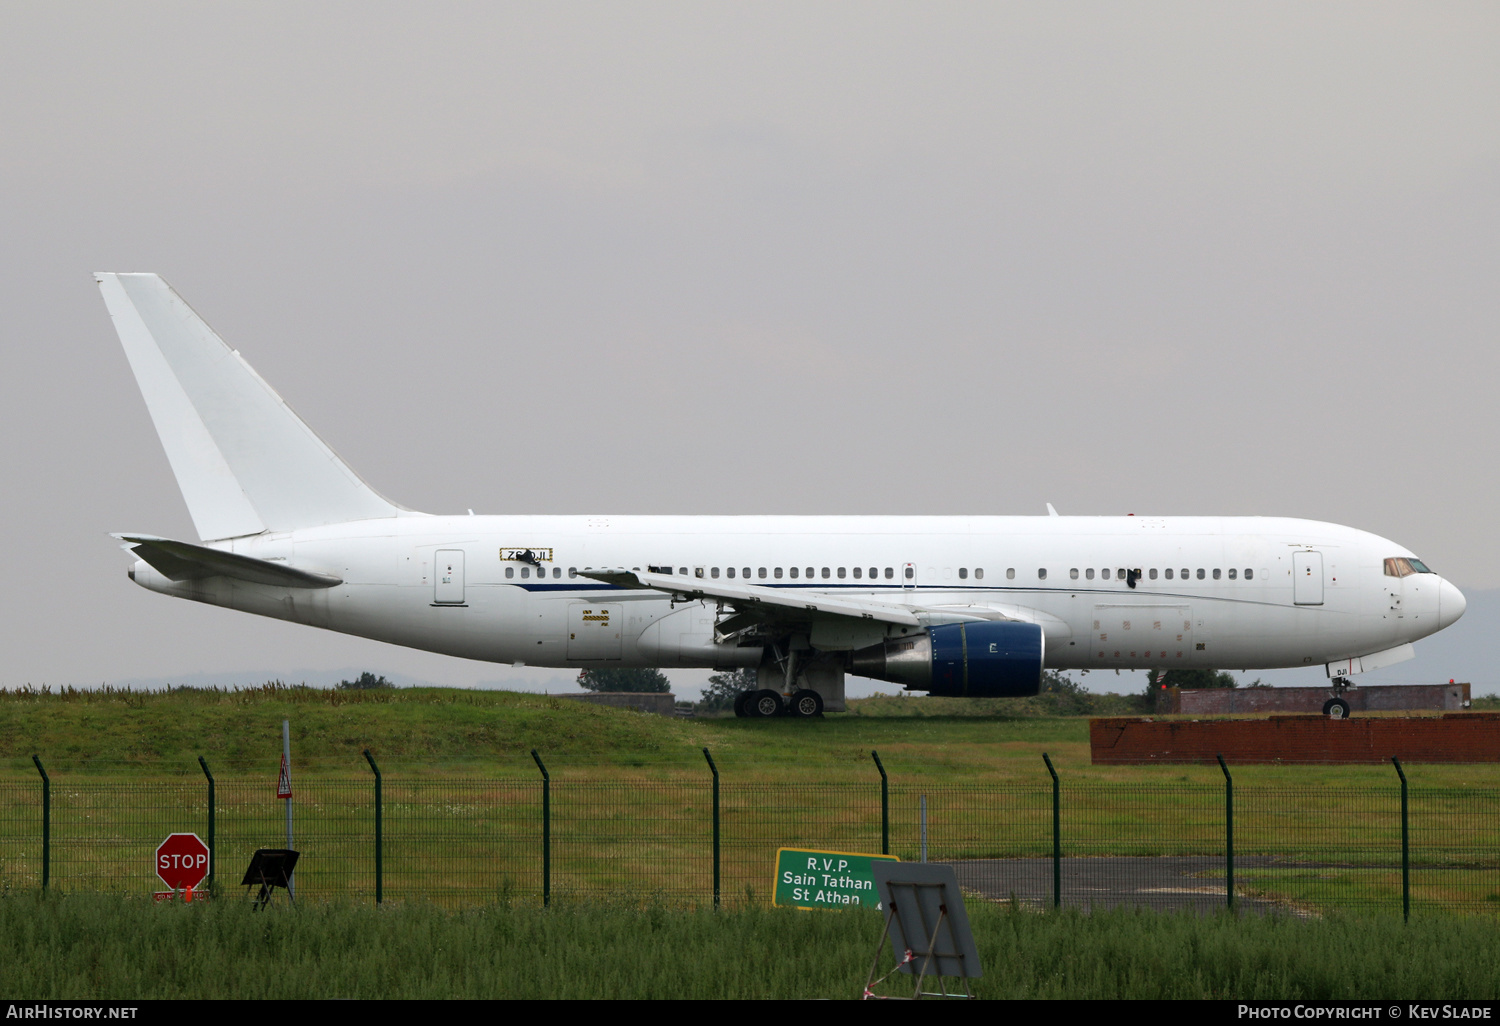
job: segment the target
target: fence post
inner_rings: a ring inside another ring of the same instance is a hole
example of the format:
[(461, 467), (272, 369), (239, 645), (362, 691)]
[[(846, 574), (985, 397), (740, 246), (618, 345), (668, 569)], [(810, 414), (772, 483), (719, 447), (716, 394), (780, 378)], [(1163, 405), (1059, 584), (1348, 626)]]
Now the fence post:
[(536, 749), (531, 749), (531, 755), (541, 771), (543, 783), (542, 797), (543, 883), (543, 897), (544, 907), (550, 906), (550, 776)]
[(1392, 761), (1400, 779), (1401, 791), (1401, 831), (1402, 853), (1402, 890), (1403, 920), (1409, 922), (1410, 904), (1409, 884), (1410, 880), (1408, 798), (1408, 786), (1404, 771), (1397, 757), (1393, 756)]
[(720, 832), (720, 781), (719, 774), (708, 748), (702, 749), (712, 773), (712, 846), (713, 868), (713, 901), (716, 909), (720, 906), (721, 891)]
[(378, 906), (383, 900), (383, 844), (382, 799), (382, 775), (368, 747), (362, 752), (375, 776), (374, 804), (375, 850), (375, 899)]
[(1052, 780), (1053, 802), (1053, 870), (1054, 908), (1060, 908), (1061, 873), (1060, 806), (1060, 790), (1059, 779), (1048, 754), (1044, 752), (1042, 756)]
[(206, 763), (204, 757), (200, 755), (198, 761), (207, 779), (207, 844), (209, 852), (209, 860), (207, 882), (208, 890), (212, 893), (214, 885), (216, 861), (215, 836), (215, 781)]
[(1233, 836), (1233, 789), (1232, 778), (1223, 757), (1220, 753), (1217, 758), (1226, 781), (1225, 790), (1226, 842), (1226, 877), (1227, 907), (1232, 910), (1234, 906), (1234, 859)]
[(50, 780), (37, 754), (33, 754), (33, 761), (41, 775), (42, 787), (42, 887), (44, 891), (49, 887), (50, 877)]
[(888, 778), (877, 752), (873, 749), (871, 754), (881, 777), (881, 853), (889, 856), (889, 807)]

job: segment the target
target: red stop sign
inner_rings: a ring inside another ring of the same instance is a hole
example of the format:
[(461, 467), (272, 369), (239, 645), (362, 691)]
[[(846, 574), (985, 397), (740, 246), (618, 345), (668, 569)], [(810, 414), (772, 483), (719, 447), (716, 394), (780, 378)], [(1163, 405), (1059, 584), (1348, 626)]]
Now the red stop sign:
[(168, 888), (173, 890), (195, 888), (208, 876), (210, 865), (209, 849), (195, 833), (175, 833), (168, 836), (156, 850), (156, 872)]

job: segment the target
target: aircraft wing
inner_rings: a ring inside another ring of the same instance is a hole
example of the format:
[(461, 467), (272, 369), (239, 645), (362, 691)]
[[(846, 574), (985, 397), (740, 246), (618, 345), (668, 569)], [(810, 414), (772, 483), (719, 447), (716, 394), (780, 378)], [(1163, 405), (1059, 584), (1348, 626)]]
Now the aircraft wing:
[(859, 596), (832, 595), (805, 588), (776, 588), (660, 573), (611, 568), (580, 570), (579, 575), (623, 588), (655, 590), (685, 601), (711, 600), (733, 607), (735, 614), (718, 622), (717, 632), (721, 638), (759, 625), (812, 629), (815, 647), (843, 648), (874, 644), (888, 626), (925, 627), (946, 623), (1012, 620), (1038, 623), (1052, 643), (1068, 640), (1072, 633), (1066, 622), (1041, 611), (1018, 606), (970, 605), (908, 605)]
[(863, 598), (834, 597), (801, 589), (782, 589), (751, 585), (732, 584), (720, 581), (622, 569), (579, 570), (579, 575), (621, 587), (650, 589), (678, 596), (685, 600), (709, 599), (729, 603), (742, 613), (758, 609), (767, 614), (766, 619), (777, 619), (776, 613), (787, 612), (803, 615), (819, 614), (848, 617), (901, 625), (920, 626), (924, 623), (912, 608)]
[(113, 534), (136, 555), (170, 580), (179, 581), (215, 576), (222, 576), (253, 583), (296, 588), (331, 588), (344, 582), (339, 577), (180, 541), (146, 535)]

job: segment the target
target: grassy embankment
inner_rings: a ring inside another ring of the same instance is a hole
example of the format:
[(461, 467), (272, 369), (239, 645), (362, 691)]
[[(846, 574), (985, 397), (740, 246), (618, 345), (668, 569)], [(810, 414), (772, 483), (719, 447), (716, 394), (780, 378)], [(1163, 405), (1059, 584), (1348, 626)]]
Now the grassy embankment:
[[(386, 775), (388, 865), (398, 871), (403, 821), (447, 838), (455, 877), (494, 854), (495, 837), (531, 833), (540, 787), (529, 749), (538, 748), (552, 773), (559, 870), (590, 878), (633, 873), (632, 860), (646, 847), (666, 856), (703, 830), (710, 777), (700, 749), (710, 748), (722, 775), (727, 840), (871, 848), (879, 836), (878, 777), (869, 752), (878, 749), (893, 782), (893, 852), (915, 856), (918, 796), (927, 796), (935, 858), (1035, 856), (1050, 852), (1050, 794), (1041, 752), (1048, 751), (1064, 780), (1064, 827), (1069, 854), (1188, 854), (1221, 851), (1223, 778), (1216, 766), (1095, 767), (1089, 764), (1087, 718), (1037, 716), (1036, 701), (871, 698), (820, 721), (672, 720), (529, 694), (436, 689), (347, 692), (267, 687), (233, 691), (0, 693), (0, 848), (8, 842), (13, 866), (31, 846), (37, 777), (29, 756), (39, 751), (54, 780), (56, 837), (127, 837), (136, 848), (162, 833), (154, 806), (177, 805), (196, 823), (203, 784), (195, 757), (205, 755), (219, 780), (220, 845), (248, 845), (275, 826), (276, 806), (264, 798), (279, 761), (281, 719), (291, 720), (296, 778), (305, 810), (302, 828), (350, 838), (369, 835), (369, 771), (359, 752), (370, 747)], [(1293, 852), (1380, 868), (1343, 881), (1387, 904), (1399, 896), (1399, 875), (1390, 868), (1399, 844), (1395, 774), (1381, 766), (1237, 766), (1237, 851)], [(1428, 846), (1439, 829), (1453, 838), (1449, 861), (1500, 848), (1500, 816), (1465, 798), (1413, 804)], [(1319, 870), (1242, 871), (1242, 887), (1308, 901), (1332, 887)], [(1500, 766), (1412, 766), (1407, 771), (1417, 787), (1497, 787)], [(320, 863), (333, 877), (368, 875), (364, 842), (349, 841), (339, 854), (325, 847)], [(729, 847), (725, 893), (762, 878), (763, 853)], [(79, 851), (54, 879), (76, 889), (109, 869), (105, 856)], [(516, 840), (516, 886), (534, 890), (535, 842)], [(1418, 879), (1417, 900), (1450, 901), (1448, 878)], [(686, 874), (699, 892), (708, 865), (697, 858)], [(143, 794), (152, 781), (182, 797)], [(438, 781), (453, 782), (450, 798), (436, 798)]]
[[(28, 895), (0, 898), (0, 989), (12, 999), (287, 998), (857, 998), (882, 930), (878, 914), (869, 911), (807, 912), (749, 907), (716, 912), (661, 907), (565, 906), (546, 910), (496, 906), (453, 913), (422, 905), (379, 909), (338, 903), (254, 912), (238, 901), (180, 907), (98, 894), (42, 899)], [(969, 912), (985, 975), (973, 985), (978, 996), (991, 998), (1368, 1000), (1433, 999), (1452, 1002), (1500, 1000), (1500, 941), (1487, 921), (1255, 917), (1171, 915), (1136, 912), (1038, 914), (970, 903)]]
[[(31, 753), (40, 753), (49, 771), (139, 779), (143, 773), (198, 776), (197, 756), (204, 755), (217, 773), (274, 773), (280, 760), (282, 719), (290, 720), (294, 762), (300, 773), (357, 776), (368, 771), (360, 752), (369, 747), (389, 774), (533, 774), (530, 749), (538, 749), (555, 772), (616, 778), (623, 769), (698, 777), (703, 771), (702, 748), (709, 747), (726, 778), (874, 781), (871, 749), (878, 750), (892, 779), (938, 783), (1046, 783), (1041, 753), (1046, 750), (1067, 782), (1221, 784), (1217, 766), (1091, 766), (1087, 715), (1049, 716), (1043, 699), (965, 699), (881, 697), (852, 701), (849, 712), (814, 720), (672, 719), (593, 706), (561, 698), (523, 693), (434, 688), (339, 691), (268, 686), (233, 690), (185, 689), (170, 692), (76, 691), (61, 694), (0, 689), (0, 771), (32, 775)], [(1321, 788), (1390, 784), (1394, 773), (1385, 766), (1235, 766), (1236, 781)], [(1421, 766), (1413, 782), (1433, 786), (1500, 786), (1500, 765)]]

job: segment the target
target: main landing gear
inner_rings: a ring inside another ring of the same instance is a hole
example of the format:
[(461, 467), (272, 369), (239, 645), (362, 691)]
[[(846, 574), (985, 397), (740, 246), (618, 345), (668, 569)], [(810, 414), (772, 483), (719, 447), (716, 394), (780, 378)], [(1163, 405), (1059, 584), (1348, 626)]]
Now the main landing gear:
[(788, 701), (777, 691), (770, 689), (761, 689), (741, 693), (734, 701), (735, 716), (743, 718), (769, 718), (777, 716), (792, 716), (800, 718), (810, 718), (822, 715), (824, 704), (820, 693), (811, 689), (797, 690)]
[(1343, 696), (1344, 692), (1353, 685), (1346, 677), (1333, 677), (1332, 684), (1335, 695), (1323, 704), (1323, 714), (1332, 720), (1340, 720), (1348, 718), (1351, 713), (1351, 705)]

